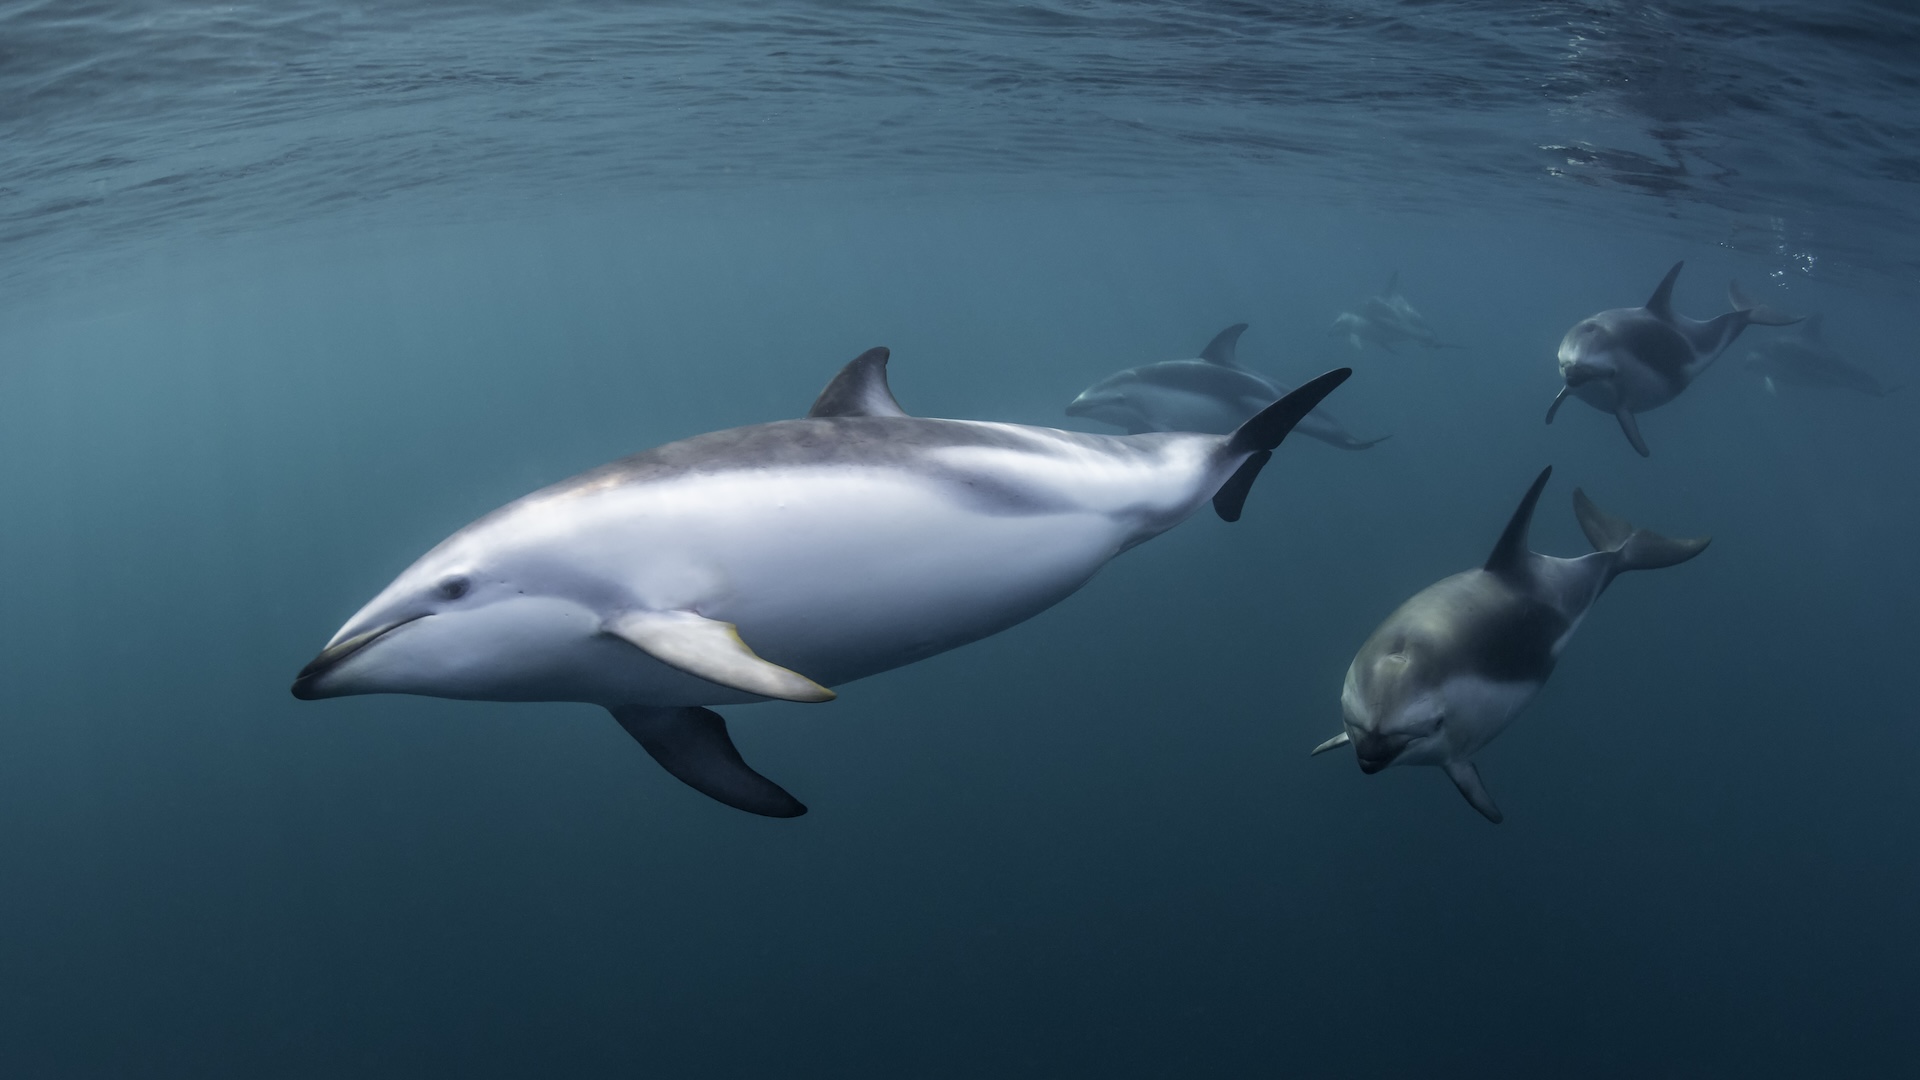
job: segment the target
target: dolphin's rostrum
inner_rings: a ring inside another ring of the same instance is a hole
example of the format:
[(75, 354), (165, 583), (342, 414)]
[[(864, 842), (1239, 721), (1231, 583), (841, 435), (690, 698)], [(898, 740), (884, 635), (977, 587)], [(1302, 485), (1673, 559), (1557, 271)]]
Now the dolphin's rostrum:
[(1210, 498), (1222, 518), (1235, 521), (1254, 478), (1287, 433), (1351, 373), (1343, 368), (1321, 376), (1252, 417), (1231, 434), (1095, 435), (1008, 424), (909, 417), (886, 384), (887, 349), (872, 349), (850, 362), (824, 390), (807, 417), (703, 434), (606, 465), (517, 500), (460, 530), (420, 558), (347, 622), (292, 685), (303, 700), (380, 692), (498, 701), (576, 701), (602, 705), (670, 774), (731, 807), (778, 818), (805, 813), (799, 801), (745, 764), (712, 706), (776, 699), (829, 701), (833, 687), (939, 653), (1014, 626), (1072, 594), (1112, 557), (1178, 524)]
[(1468, 802), (1493, 823), (1503, 818), (1470, 759), (1497, 736), (1541, 689), (1588, 610), (1617, 575), (1626, 571), (1662, 568), (1687, 561), (1705, 549), (1709, 539), (1670, 539), (1608, 515), (1576, 488), (1573, 498), (1577, 520), (1596, 552), (1572, 560), (1540, 555), (1529, 550), (1528, 537), (1533, 511), (1551, 473), (1549, 467), (1534, 480), (1484, 566), (1448, 577), (1411, 597), (1372, 633), (1351, 663), (1342, 692), (1343, 731), (1314, 749), (1315, 755), (1350, 743), (1362, 772), (1371, 774), (1393, 765), (1435, 765), (1445, 770)]

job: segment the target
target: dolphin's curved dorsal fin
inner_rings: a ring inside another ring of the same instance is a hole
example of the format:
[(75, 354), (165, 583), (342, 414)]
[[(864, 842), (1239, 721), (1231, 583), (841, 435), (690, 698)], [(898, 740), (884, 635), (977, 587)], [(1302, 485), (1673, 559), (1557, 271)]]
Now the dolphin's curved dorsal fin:
[(1237, 357), (1237, 342), (1242, 333), (1249, 327), (1247, 323), (1236, 323), (1217, 334), (1199, 354), (1199, 358), (1218, 365), (1236, 368), (1240, 367)]
[(1391, 274), (1381, 295), (1384, 297), (1392, 297), (1398, 295), (1398, 272), (1396, 268)]
[(901, 417), (908, 415), (900, 406), (892, 394), (887, 381), (886, 366), (891, 352), (884, 346), (868, 350), (848, 363), (822, 391), (807, 414), (809, 418), (859, 416)]
[(1646, 309), (1663, 320), (1669, 320), (1673, 317), (1671, 295), (1676, 280), (1684, 265), (1684, 260), (1673, 265), (1645, 305)]
[(1485, 571), (1496, 574), (1514, 573), (1522, 570), (1530, 553), (1529, 544), (1530, 523), (1538, 500), (1552, 472), (1551, 465), (1540, 473), (1521, 501), (1484, 566)]

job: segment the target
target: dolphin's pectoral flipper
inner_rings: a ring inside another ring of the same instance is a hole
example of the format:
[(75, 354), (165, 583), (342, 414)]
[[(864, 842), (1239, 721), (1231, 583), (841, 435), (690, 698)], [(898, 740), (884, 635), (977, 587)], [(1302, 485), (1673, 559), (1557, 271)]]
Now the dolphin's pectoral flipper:
[(1583, 532), (1597, 551), (1618, 553), (1614, 572), (1665, 568), (1687, 561), (1704, 551), (1711, 541), (1710, 537), (1686, 538), (1670, 538), (1646, 529), (1642, 529), (1601, 509), (1579, 488), (1573, 494), (1575, 515)]
[(848, 363), (823, 390), (807, 414), (811, 417), (878, 416), (903, 417), (908, 415), (899, 405), (890, 390), (885, 369), (891, 352), (885, 347), (876, 347), (865, 352)]
[(1551, 425), (1560, 407), (1570, 394), (1571, 388), (1563, 386), (1555, 397), (1546, 414), (1545, 423)]
[(741, 639), (734, 624), (708, 619), (688, 611), (639, 611), (624, 612), (607, 620), (602, 628), (671, 667), (720, 685), (770, 698), (812, 703), (833, 700), (835, 693), (802, 675), (761, 658)]
[(1644, 458), (1650, 457), (1650, 452), (1638, 428), (1636, 415), (1623, 404), (1615, 410), (1615, 415), (1623, 433), (1637, 453)]
[(1344, 731), (1339, 734), (1321, 743), (1312, 750), (1310, 756), (1316, 756), (1320, 754), (1350, 744), (1350, 734)]
[(1282, 441), (1291, 430), (1352, 374), (1352, 368), (1339, 368), (1316, 377), (1282, 397), (1242, 424), (1223, 444), (1222, 453), (1249, 455), (1216, 493), (1213, 500), (1217, 515), (1229, 522), (1238, 521), (1247, 492), (1271, 453)]
[(1218, 365), (1239, 368), (1237, 358), (1237, 340), (1248, 327), (1247, 323), (1238, 323), (1228, 327), (1215, 336), (1199, 354), (1199, 358)]
[(1473, 807), (1491, 822), (1497, 824), (1503, 822), (1503, 815), (1482, 782), (1476, 768), (1469, 760), (1449, 760), (1443, 767), (1461, 793)]
[(806, 814), (806, 807), (785, 790), (747, 766), (731, 740), (723, 718), (712, 710), (699, 706), (661, 707), (630, 705), (610, 708), (615, 719), (671, 775), (711, 798), (735, 808), (768, 817), (789, 818)]

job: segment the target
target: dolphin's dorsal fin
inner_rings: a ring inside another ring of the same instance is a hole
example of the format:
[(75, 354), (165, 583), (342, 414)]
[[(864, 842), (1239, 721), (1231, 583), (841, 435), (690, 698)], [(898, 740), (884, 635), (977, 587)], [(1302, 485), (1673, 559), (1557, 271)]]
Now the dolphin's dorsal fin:
[(1484, 566), (1487, 572), (1498, 574), (1516, 573), (1523, 569), (1530, 554), (1529, 543), (1530, 522), (1539, 498), (1552, 472), (1551, 465), (1540, 473), (1519, 504)]
[(1391, 273), (1389, 278), (1381, 295), (1384, 297), (1392, 297), (1398, 295), (1398, 273), (1397, 269)]
[(1673, 317), (1672, 304), (1672, 290), (1679, 274), (1684, 266), (1684, 260), (1676, 263), (1668, 272), (1645, 305), (1646, 309), (1663, 320), (1669, 320)]
[(886, 366), (891, 352), (884, 346), (868, 350), (848, 363), (822, 391), (807, 414), (809, 418), (860, 416), (902, 417), (908, 415), (900, 406), (892, 394), (887, 381)]
[(1219, 332), (1199, 354), (1199, 358), (1218, 365), (1236, 368), (1240, 367), (1237, 357), (1237, 342), (1242, 333), (1249, 327), (1247, 323), (1237, 323)]
[(1817, 342), (1823, 340), (1823, 314), (1817, 312), (1804, 317), (1801, 333), (1808, 340)]

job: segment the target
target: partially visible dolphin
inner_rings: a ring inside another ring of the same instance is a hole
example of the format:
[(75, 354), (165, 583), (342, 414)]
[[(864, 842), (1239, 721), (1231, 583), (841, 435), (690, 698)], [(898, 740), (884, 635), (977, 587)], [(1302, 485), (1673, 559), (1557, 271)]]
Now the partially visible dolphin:
[(1769, 392), (1776, 393), (1779, 384), (1822, 389), (1844, 389), (1875, 397), (1884, 397), (1896, 391), (1899, 386), (1885, 384), (1870, 372), (1849, 361), (1823, 340), (1822, 315), (1815, 313), (1805, 319), (1798, 334), (1773, 337), (1749, 352), (1744, 363), (1745, 369), (1762, 377)]
[(1604, 513), (1578, 488), (1573, 495), (1576, 518), (1596, 552), (1572, 560), (1540, 555), (1528, 549), (1528, 532), (1536, 503), (1552, 471), (1549, 467), (1531, 485), (1484, 566), (1449, 577), (1414, 595), (1380, 625), (1360, 649), (1347, 672), (1341, 700), (1345, 730), (1315, 748), (1314, 755), (1351, 743), (1362, 771), (1370, 775), (1392, 765), (1433, 765), (1444, 769), (1470, 804), (1494, 824), (1503, 819), (1470, 758), (1494, 739), (1537, 694), (1594, 602), (1620, 572), (1677, 566), (1702, 552), (1710, 539), (1669, 539)]
[(1565, 384), (1545, 414), (1549, 425), (1569, 394), (1616, 418), (1626, 438), (1642, 458), (1650, 453), (1637, 425), (1636, 415), (1672, 401), (1709, 367), (1749, 324), (1789, 325), (1800, 320), (1746, 302), (1735, 282), (1728, 291), (1734, 310), (1709, 321), (1696, 321), (1674, 312), (1671, 293), (1684, 261), (1673, 266), (1643, 308), (1608, 309), (1581, 321), (1567, 332), (1557, 352), (1559, 369)]
[(1343, 368), (1320, 376), (1226, 434), (1095, 435), (1000, 423), (910, 417), (900, 409), (885, 381), (888, 350), (878, 347), (853, 360), (825, 387), (807, 417), (703, 434), (605, 465), (510, 503), (460, 530), (424, 555), (347, 621), (292, 685), (302, 700), (381, 692), (498, 701), (572, 701), (602, 705), (670, 774), (726, 805), (766, 816), (797, 817), (805, 806), (743, 762), (720, 716), (704, 706), (778, 699), (820, 703), (836, 696), (829, 688), (916, 661), (1007, 629), (1073, 594), (1114, 556), (1173, 527), (1210, 499), (1221, 518), (1236, 520), (1255, 477), (1291, 428), (1351, 373)]
[(1328, 333), (1332, 336), (1345, 336), (1355, 350), (1361, 350), (1365, 344), (1372, 343), (1392, 353), (1396, 344), (1410, 342), (1431, 349), (1463, 347), (1442, 341), (1423, 317), (1399, 291), (1397, 270), (1391, 276), (1382, 294), (1367, 298), (1357, 312), (1346, 312), (1338, 315)]
[[(1165, 361), (1127, 369), (1099, 381), (1077, 396), (1066, 408), (1066, 414), (1112, 425), (1130, 434), (1175, 431), (1226, 434), (1292, 390), (1240, 365), (1237, 359), (1237, 341), (1248, 325), (1240, 322), (1221, 331), (1196, 358)], [(1323, 408), (1316, 408), (1298, 422), (1294, 431), (1343, 449), (1362, 451), (1386, 439), (1359, 440)]]

